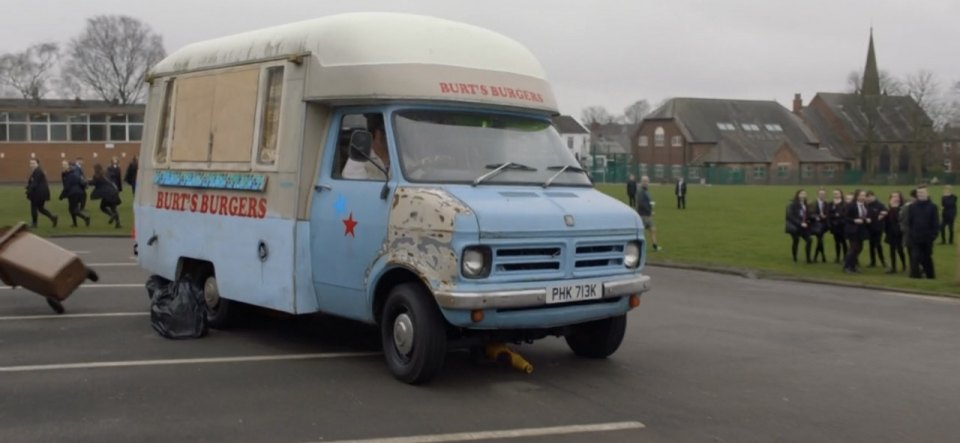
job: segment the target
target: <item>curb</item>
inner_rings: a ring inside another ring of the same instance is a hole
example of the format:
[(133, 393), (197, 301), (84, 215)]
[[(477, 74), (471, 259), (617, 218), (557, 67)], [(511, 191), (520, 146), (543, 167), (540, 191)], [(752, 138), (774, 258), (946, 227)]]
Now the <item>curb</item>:
[(956, 299), (960, 298), (960, 293), (956, 294), (932, 291), (899, 288), (862, 283), (847, 282), (790, 276), (781, 274), (767, 274), (762, 271), (747, 269), (738, 269), (700, 265), (676, 263), (647, 263), (647, 266), (676, 269), (688, 270), (738, 276), (743, 278), (805, 283), (863, 289), (877, 290), (922, 296)]
[(58, 239), (73, 238), (130, 238), (130, 233), (118, 234), (92, 233), (90, 234), (54, 234), (43, 237), (46, 238), (56, 238)]

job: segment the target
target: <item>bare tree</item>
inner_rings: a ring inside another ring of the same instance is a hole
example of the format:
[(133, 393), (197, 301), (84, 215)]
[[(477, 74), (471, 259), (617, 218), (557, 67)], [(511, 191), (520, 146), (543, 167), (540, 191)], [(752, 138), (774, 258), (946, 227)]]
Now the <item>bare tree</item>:
[(942, 89), (939, 80), (933, 72), (926, 70), (920, 70), (915, 73), (908, 75), (904, 83), (906, 95), (909, 95), (925, 112), (932, 121), (934, 129), (938, 130), (946, 124), (949, 119), (949, 113), (946, 93)]
[[(905, 91), (902, 82), (885, 70), (880, 70), (879, 74), (880, 90), (887, 95), (904, 95)], [(847, 78), (848, 92), (853, 93), (859, 93), (862, 87), (863, 72), (854, 70), (850, 72)]]
[(589, 128), (595, 125), (600, 124), (600, 125), (604, 124), (613, 123), (615, 119), (603, 106), (591, 106), (583, 109), (581, 116), (581, 122)]
[(145, 77), (148, 70), (165, 56), (162, 37), (141, 21), (131, 17), (116, 15), (101, 15), (87, 19), (86, 26), (79, 36), (71, 40), (67, 53), (67, 59), (64, 66), (65, 84), (81, 85), (95, 95), (104, 100), (120, 104), (129, 104), (138, 102), (143, 96)]
[(650, 111), (650, 103), (645, 99), (641, 99), (628, 106), (624, 110), (624, 119), (626, 124), (634, 125), (638, 125)]
[(50, 78), (56, 66), (60, 53), (58, 44), (47, 42), (33, 45), (22, 52), (0, 55), (0, 84), (8, 86), (16, 91), (25, 99), (30, 99), (38, 101), (50, 90)]

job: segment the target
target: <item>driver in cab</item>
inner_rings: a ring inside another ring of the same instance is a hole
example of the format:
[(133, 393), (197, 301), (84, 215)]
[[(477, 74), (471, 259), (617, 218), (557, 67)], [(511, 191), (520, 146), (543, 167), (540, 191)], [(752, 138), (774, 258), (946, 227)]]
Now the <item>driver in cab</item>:
[(386, 180), (386, 175), (376, 165), (382, 166), (383, 170), (389, 171), (389, 156), (386, 139), (384, 122), (382, 114), (372, 114), (367, 116), (367, 127), (372, 136), (372, 140), (369, 161), (361, 157), (359, 160), (355, 160), (352, 152), (344, 166), (342, 172), (342, 177), (346, 179), (369, 180)]

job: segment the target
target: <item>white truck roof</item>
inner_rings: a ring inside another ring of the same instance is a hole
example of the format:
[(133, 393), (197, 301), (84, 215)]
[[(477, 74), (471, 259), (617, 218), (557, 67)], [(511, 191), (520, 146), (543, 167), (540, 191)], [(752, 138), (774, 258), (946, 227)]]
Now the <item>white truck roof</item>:
[(557, 112), (556, 102), (541, 64), (528, 49), (513, 39), (479, 27), (437, 18), (397, 13), (351, 13), (320, 18), (263, 29), (191, 44), (176, 51), (157, 64), (150, 72), (151, 77), (176, 75), (190, 72), (287, 58), (299, 55), (309, 55), (305, 99), (310, 100), (391, 99), (412, 99), (464, 101)]

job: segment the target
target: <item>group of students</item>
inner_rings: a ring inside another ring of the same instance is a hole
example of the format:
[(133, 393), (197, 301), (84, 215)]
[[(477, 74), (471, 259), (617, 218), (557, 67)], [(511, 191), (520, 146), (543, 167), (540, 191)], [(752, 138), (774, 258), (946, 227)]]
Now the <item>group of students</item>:
[[(105, 168), (98, 164), (94, 165), (92, 178), (88, 180), (83, 171), (83, 159), (78, 157), (73, 162), (63, 161), (61, 170), (62, 190), (59, 196), (59, 200), (67, 200), (73, 227), (77, 227), (78, 218), (89, 226), (92, 218), (86, 213), (85, 209), (88, 198), (87, 189), (92, 188), (88, 199), (100, 201), (100, 210), (109, 217), (108, 224), (113, 224), (117, 229), (121, 228), (120, 217), (117, 207), (121, 204), (120, 194), (124, 183), (129, 185), (132, 192), (135, 191), (138, 162), (135, 156), (122, 175), (117, 157), (113, 158), (110, 165)], [(32, 227), (36, 229), (40, 213), (49, 218), (54, 228), (58, 223), (58, 216), (50, 212), (45, 206), (51, 195), (47, 178), (37, 159), (31, 159), (29, 163), (31, 171), (26, 188), (26, 196), (30, 203)]]
[[(957, 196), (953, 195), (950, 185), (945, 187), (941, 200), (942, 212), (931, 200), (926, 186), (920, 186), (910, 191), (907, 201), (900, 192), (891, 192), (886, 205), (871, 191), (859, 190), (846, 195), (840, 190), (834, 190), (829, 201), (825, 189), (819, 189), (815, 202), (808, 202), (806, 191), (799, 190), (786, 208), (786, 231), (792, 238), (792, 258), (796, 262), (800, 239), (805, 241), (806, 263), (827, 262), (822, 238), (828, 232), (834, 237), (835, 263), (843, 262), (843, 270), (847, 273), (860, 273), (859, 257), (865, 240), (868, 244), (870, 260), (869, 267), (876, 267), (878, 260), (882, 267), (886, 267), (882, 242), (888, 243), (890, 262), (889, 274), (897, 273), (897, 257), (901, 264), (901, 271), (910, 271), (911, 278), (936, 278), (932, 255), (934, 243), (939, 236), (942, 244), (953, 244), (954, 238), (953, 228), (957, 213)], [(817, 240), (811, 257), (812, 237)]]

